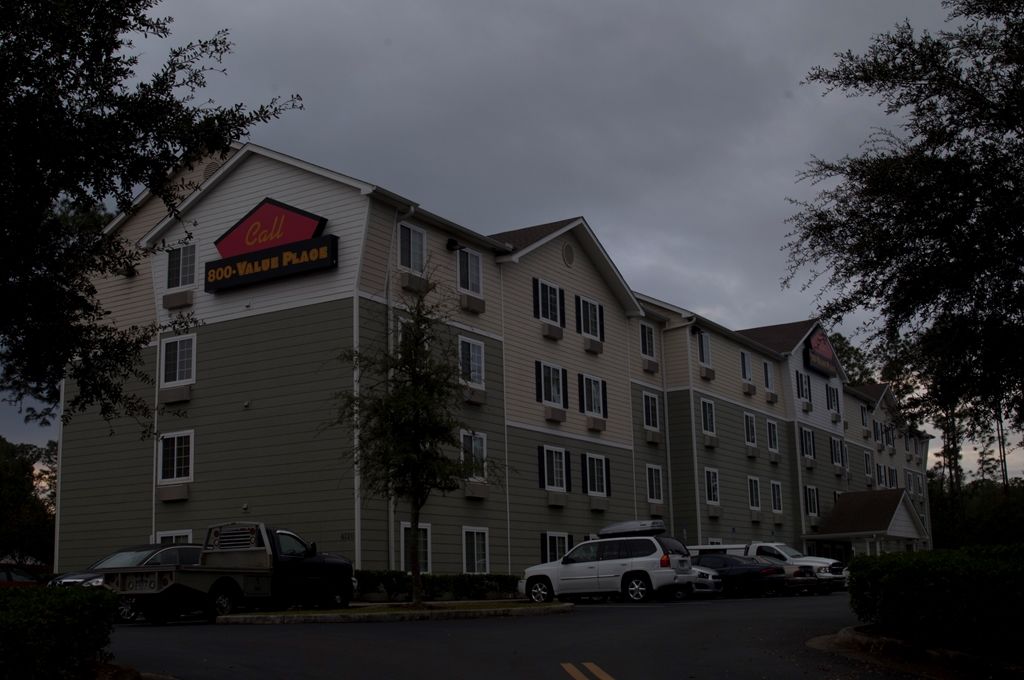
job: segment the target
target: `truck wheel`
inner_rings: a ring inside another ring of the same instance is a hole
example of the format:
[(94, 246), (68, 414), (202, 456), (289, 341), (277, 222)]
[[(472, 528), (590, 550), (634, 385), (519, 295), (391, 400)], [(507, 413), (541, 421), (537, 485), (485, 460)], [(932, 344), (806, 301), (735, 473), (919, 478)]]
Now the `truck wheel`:
[(341, 584), (335, 584), (328, 586), (326, 594), (321, 603), (321, 606), (326, 609), (344, 609), (348, 607), (351, 599), (351, 585)]
[(212, 622), (216, 617), (229, 615), (237, 611), (240, 598), (237, 587), (233, 584), (227, 583), (222, 583), (215, 586), (210, 592), (207, 613), (208, 617)]
[(552, 586), (549, 580), (544, 577), (534, 577), (527, 582), (526, 589), (527, 594), (532, 601), (538, 603), (543, 603), (550, 602), (553, 598)]
[(646, 574), (638, 573), (636, 574), (629, 574), (623, 579), (622, 588), (622, 594), (629, 602), (643, 602), (649, 599), (651, 595), (651, 584)]

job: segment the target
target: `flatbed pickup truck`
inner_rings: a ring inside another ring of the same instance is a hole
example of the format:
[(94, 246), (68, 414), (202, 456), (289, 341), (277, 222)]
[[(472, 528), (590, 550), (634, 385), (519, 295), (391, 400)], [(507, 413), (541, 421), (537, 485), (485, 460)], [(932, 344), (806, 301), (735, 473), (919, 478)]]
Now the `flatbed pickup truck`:
[(307, 543), (291, 531), (271, 528), (260, 522), (242, 522), (213, 525), (208, 528), (198, 565), (133, 567), (110, 571), (104, 574), (104, 585), (122, 597), (134, 598), (137, 606), (149, 623), (162, 623), (170, 616), (202, 610), (211, 619), (237, 611), (240, 607), (281, 608), (296, 605), (347, 608), (354, 589), (352, 562), (343, 557), (318, 552), (315, 543)]

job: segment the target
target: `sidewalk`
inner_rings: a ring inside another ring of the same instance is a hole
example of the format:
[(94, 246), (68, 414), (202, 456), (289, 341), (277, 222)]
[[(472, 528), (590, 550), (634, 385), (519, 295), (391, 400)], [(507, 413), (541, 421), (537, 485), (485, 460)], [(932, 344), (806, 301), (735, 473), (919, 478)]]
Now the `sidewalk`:
[(464, 619), (495, 617), (535, 616), (569, 613), (575, 605), (568, 603), (553, 603), (541, 605), (519, 600), (488, 600), (484, 601), (461, 601), (425, 602), (422, 608), (413, 609), (408, 603), (375, 603), (355, 602), (348, 609), (320, 611), (311, 610), (276, 612), (254, 612), (217, 617), (217, 624), (236, 624), (253, 625), (266, 624), (380, 622), (428, 620)]

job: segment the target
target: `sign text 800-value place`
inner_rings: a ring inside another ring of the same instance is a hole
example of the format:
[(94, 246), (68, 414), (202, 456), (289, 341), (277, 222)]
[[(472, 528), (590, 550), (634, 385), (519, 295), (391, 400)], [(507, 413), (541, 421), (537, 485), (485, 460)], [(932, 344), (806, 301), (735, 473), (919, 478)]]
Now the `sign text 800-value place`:
[(337, 267), (337, 236), (329, 235), (207, 263), (205, 269), (205, 291), (213, 292), (322, 269)]

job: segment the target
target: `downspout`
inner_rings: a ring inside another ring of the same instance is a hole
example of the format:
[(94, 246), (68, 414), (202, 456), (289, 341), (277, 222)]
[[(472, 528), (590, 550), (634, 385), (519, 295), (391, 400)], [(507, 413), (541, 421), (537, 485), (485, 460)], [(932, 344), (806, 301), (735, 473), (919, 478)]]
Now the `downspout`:
[(666, 485), (670, 535), (676, 536), (673, 494), (673, 483), (671, 445), (670, 420), (668, 416), (669, 410), (669, 397), (667, 389), (667, 366), (665, 362), (664, 341), (665, 337), (663, 331), (659, 338), (658, 346), (659, 350), (658, 359), (662, 368), (661, 372), (661, 388), (664, 404), (665, 455), (666, 459), (666, 477), (668, 481)]
[(502, 264), (498, 263), (500, 318), (500, 323), (502, 342), (502, 381), (504, 444), (504, 472), (505, 480), (504, 484), (506, 512), (506, 535), (507, 573), (512, 575), (511, 519), (509, 481), (508, 442), (509, 437), (508, 426), (508, 390), (506, 382), (508, 374), (507, 359), (507, 352), (505, 346), (505, 317), (503, 268)]
[[(694, 400), (693, 361), (691, 341), (692, 332), (688, 329), (685, 333), (687, 349), (687, 388), (689, 396), (690, 421), (691, 425), (691, 445), (693, 464), (695, 515), (697, 530), (697, 539), (696, 544), (700, 545), (704, 544), (703, 531), (703, 518), (701, 510), (699, 474), (698, 470), (697, 439), (696, 435), (698, 419), (694, 409)], [(694, 317), (690, 317), (683, 328), (690, 329), (694, 322)]]
[[(634, 516), (634, 520), (638, 519), (637, 461), (636, 446), (637, 448), (636, 424), (632, 394), (633, 384), (631, 379), (632, 371), (631, 363), (634, 359), (632, 354), (631, 343), (632, 332), (627, 332), (627, 345), (624, 357), (626, 378), (628, 389), (629, 419), (631, 434), (631, 447), (632, 493)], [(646, 473), (645, 476), (645, 489), (644, 494), (646, 499)], [(627, 327), (630, 321), (627, 317)]]
[(152, 436), (153, 434), (153, 455), (151, 501), (151, 526), (150, 543), (156, 543), (156, 504), (157, 484), (159, 465), (159, 449), (160, 443), (158, 422), (159, 418), (160, 360), (160, 353), (161, 347), (159, 333), (156, 342), (157, 357), (156, 378), (154, 384)]

